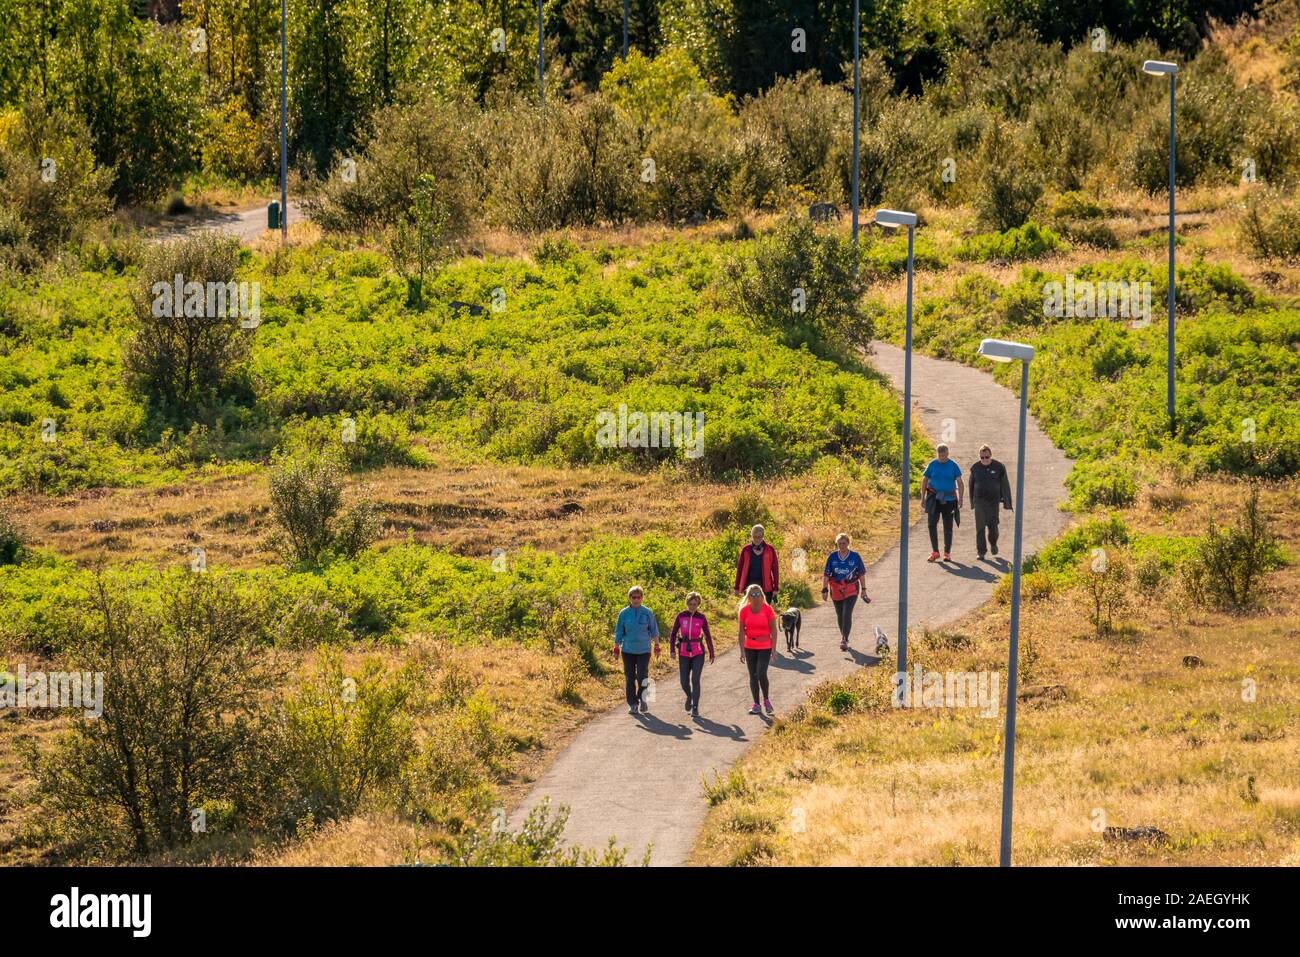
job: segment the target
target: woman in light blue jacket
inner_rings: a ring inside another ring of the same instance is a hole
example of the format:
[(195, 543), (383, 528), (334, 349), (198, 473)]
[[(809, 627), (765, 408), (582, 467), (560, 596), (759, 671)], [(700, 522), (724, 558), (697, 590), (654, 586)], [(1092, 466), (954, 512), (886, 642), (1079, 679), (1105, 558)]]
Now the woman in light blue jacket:
[(652, 644), (654, 655), (658, 656), (660, 649), (658, 625), (654, 614), (643, 605), (643, 588), (634, 585), (628, 592), (628, 606), (621, 610), (617, 618), (614, 643), (614, 654), (616, 661), (621, 654), (625, 679), (626, 698), (630, 715), (648, 711), (644, 693), (647, 686)]

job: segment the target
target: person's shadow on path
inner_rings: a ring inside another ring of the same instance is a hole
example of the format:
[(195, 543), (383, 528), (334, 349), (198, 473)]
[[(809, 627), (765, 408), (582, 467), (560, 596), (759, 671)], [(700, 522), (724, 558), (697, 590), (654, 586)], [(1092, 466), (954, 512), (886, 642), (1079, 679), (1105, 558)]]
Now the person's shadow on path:
[(956, 561), (950, 561), (940, 564), (940, 568), (948, 574), (954, 577), (971, 580), (989, 582), (996, 582), (999, 576), (973, 565), (964, 565)]
[(804, 656), (796, 657), (789, 654), (782, 654), (772, 663), (770, 667), (786, 671), (793, 671), (803, 674), (811, 674), (816, 670), (814, 665), (809, 659), (814, 656), (809, 652)]
[(747, 740), (745, 732), (738, 724), (725, 725), (712, 721), (701, 715), (700, 717), (691, 719), (692, 723), (703, 733), (715, 736), (724, 737), (739, 741)]
[(674, 737), (681, 741), (691, 738), (692, 730), (684, 724), (676, 724), (665, 721), (648, 712), (641, 712), (634, 717), (642, 726), (644, 730), (657, 735)]

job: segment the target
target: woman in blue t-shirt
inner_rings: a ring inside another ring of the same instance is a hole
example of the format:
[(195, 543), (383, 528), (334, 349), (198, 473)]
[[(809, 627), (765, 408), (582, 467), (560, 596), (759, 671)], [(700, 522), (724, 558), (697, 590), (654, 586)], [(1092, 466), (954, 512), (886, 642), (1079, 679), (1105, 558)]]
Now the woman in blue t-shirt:
[(927, 513), (929, 534), (933, 550), (927, 561), (933, 562), (939, 559), (937, 528), (938, 522), (942, 517), (944, 539), (943, 562), (950, 561), (954, 518), (960, 509), (964, 490), (960, 466), (949, 457), (949, 450), (947, 444), (939, 444), (936, 448), (936, 458), (928, 464), (923, 474), (921, 487), (923, 504)]
[(846, 533), (840, 533), (836, 539), (837, 549), (829, 555), (824, 566), (822, 596), (824, 601), (829, 594), (834, 602), (838, 626), (841, 636), (840, 651), (848, 651), (853, 609), (860, 594), (863, 602), (870, 602), (861, 586), (861, 581), (866, 571), (864, 562), (858, 553), (849, 549), (850, 539)]

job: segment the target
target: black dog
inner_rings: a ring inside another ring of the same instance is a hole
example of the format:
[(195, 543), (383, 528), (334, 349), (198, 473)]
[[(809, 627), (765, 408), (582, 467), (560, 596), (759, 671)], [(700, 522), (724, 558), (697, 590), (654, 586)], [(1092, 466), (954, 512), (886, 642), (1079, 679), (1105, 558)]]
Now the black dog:
[(782, 628), (785, 634), (788, 654), (799, 648), (799, 634), (801, 627), (801, 610), (796, 607), (791, 607), (781, 614)]

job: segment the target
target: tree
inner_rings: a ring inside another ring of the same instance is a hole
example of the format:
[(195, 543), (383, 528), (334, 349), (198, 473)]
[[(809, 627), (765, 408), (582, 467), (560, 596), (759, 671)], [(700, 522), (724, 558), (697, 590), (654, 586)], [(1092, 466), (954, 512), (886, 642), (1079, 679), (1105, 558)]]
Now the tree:
[(411, 204), (405, 217), (400, 218), (389, 233), (389, 254), (408, 283), (408, 304), (418, 304), (423, 302), (426, 273), (444, 263), (450, 257), (450, 220), (447, 205), (439, 191), (436, 177), (426, 172), (418, 177)]

